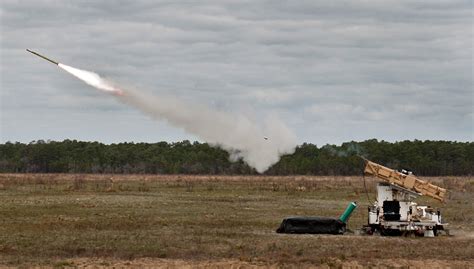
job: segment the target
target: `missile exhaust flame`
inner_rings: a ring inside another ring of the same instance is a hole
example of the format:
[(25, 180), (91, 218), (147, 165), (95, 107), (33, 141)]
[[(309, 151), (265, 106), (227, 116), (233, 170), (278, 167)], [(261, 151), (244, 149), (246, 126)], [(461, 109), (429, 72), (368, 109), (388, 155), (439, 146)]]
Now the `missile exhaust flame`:
[[(26, 50), (29, 52), (59, 66), (62, 69), (89, 85), (106, 92), (114, 94), (120, 101), (136, 108), (151, 117), (158, 120), (165, 120), (173, 126), (181, 128), (188, 132), (213, 145), (219, 146), (228, 151), (232, 162), (241, 158), (260, 173), (264, 172), (272, 165), (279, 161), (281, 155), (293, 153), (297, 143), (294, 134), (276, 117), (268, 118), (262, 126), (244, 116), (213, 110), (203, 105), (187, 103), (173, 96), (150, 96), (127, 88), (126, 92), (109, 81), (92, 72), (76, 68), (56, 62), (31, 50)], [(272, 134), (271, 140), (263, 134)], [(263, 136), (265, 141), (261, 141)]]
[(87, 84), (101, 90), (118, 95), (123, 95), (124, 92), (120, 89), (113, 85), (108, 81), (102, 78), (97, 74), (92, 72), (79, 69), (63, 64), (59, 63), (58, 66), (67, 72), (83, 81)]

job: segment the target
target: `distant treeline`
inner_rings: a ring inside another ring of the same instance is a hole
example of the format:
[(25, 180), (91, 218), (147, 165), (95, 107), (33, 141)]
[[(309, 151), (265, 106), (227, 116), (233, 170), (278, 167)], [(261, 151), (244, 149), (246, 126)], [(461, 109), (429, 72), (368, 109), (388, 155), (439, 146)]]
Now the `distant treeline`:
[[(28, 144), (20, 143), (10, 143), (0, 144), (0, 172), (17, 173), (107, 173), (188, 174), (256, 174), (256, 171), (241, 160), (234, 162), (229, 161), (229, 153), (217, 147), (213, 147), (206, 143), (184, 141), (173, 143), (164, 142), (154, 143), (121, 143), (108, 145), (96, 142), (84, 142), (73, 140), (65, 140), (61, 142), (38, 140)], [(417, 175), (431, 176), (460, 175), (474, 175), (474, 142), (424, 141), (405, 141), (392, 143), (373, 139), (360, 142), (347, 142), (340, 146), (330, 145), (319, 147), (313, 144), (305, 143), (297, 147), (294, 154), (282, 156), (281, 160), (264, 173), (274, 175), (308, 174), (313, 175), (360, 175), (364, 164), (358, 156), (363, 156), (368, 159), (395, 169), (405, 169), (413, 171)]]

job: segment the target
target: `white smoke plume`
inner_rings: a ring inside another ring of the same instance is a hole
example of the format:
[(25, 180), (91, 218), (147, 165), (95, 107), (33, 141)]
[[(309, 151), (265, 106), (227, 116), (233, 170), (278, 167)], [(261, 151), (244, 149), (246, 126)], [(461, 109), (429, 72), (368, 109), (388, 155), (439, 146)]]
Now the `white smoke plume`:
[(90, 85), (96, 88), (116, 95), (122, 102), (132, 106), (155, 119), (168, 121), (173, 126), (182, 128), (187, 132), (193, 134), (211, 144), (219, 146), (229, 152), (232, 161), (242, 158), (248, 164), (260, 173), (264, 172), (272, 165), (279, 161), (281, 155), (293, 153), (296, 146), (296, 137), (287, 126), (275, 117), (268, 117), (262, 126), (242, 115), (238, 115), (212, 109), (203, 105), (188, 103), (172, 96), (152, 96), (133, 90), (124, 91), (109, 81), (105, 80), (95, 73), (74, 68), (60, 63), (59, 67)]

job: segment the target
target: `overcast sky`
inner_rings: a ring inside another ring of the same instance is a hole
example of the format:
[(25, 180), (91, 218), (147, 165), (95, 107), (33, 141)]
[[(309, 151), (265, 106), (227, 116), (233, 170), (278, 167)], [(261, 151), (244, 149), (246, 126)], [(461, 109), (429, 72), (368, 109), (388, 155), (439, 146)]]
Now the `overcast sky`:
[(124, 85), (156, 95), (175, 95), (188, 101), (204, 104), (220, 111), (245, 114), (258, 120), (268, 115), (278, 115), (296, 135), (299, 142), (311, 142), (319, 145), (374, 138), (391, 141), (419, 139), (474, 141), (473, 40), (472, 1), (220, 1), (157, 1), (151, 0), (129, 1), (19, 1), (1, 0), (1, 14), (1, 78), (1, 141), (61, 140), (66, 139), (95, 140), (107, 143), (128, 141), (141, 142), (196, 140), (196, 137), (170, 125), (165, 121), (153, 121), (147, 116), (88, 86), (56, 67), (26, 52), (26, 48), (35, 50), (65, 64), (96, 72)]

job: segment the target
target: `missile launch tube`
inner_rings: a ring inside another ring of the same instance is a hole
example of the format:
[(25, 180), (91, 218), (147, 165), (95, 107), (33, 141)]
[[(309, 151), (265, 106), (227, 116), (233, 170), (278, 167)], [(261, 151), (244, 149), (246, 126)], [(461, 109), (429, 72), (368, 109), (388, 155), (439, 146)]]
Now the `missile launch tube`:
[(33, 54), (46, 60), (56, 65), (60, 64), (59, 63), (48, 58), (36, 52), (32, 51), (28, 49), (25, 50)]
[(339, 220), (340, 220), (345, 223), (347, 223), (347, 221), (353, 212), (356, 207), (357, 207), (357, 203), (355, 202), (351, 202), (347, 207), (343, 214), (340, 216)]

